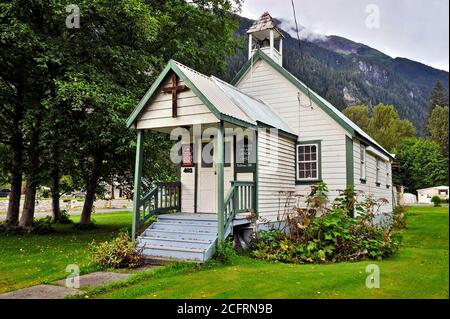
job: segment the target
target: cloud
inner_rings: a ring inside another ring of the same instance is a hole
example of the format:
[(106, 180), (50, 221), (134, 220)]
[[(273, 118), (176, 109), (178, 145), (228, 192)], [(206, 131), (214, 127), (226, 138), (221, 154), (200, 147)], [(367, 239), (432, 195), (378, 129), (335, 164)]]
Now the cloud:
[[(303, 27), (300, 32), (303, 39), (312, 39), (329, 35), (337, 35), (345, 37), (356, 42), (360, 42), (396, 57), (404, 57), (449, 71), (449, 0), (322, 0), (295, 0), (298, 21)], [(292, 28), (294, 23), (291, 0), (245, 0), (242, 15), (256, 20), (265, 11), (269, 11), (273, 17), (282, 21), (281, 28), (286, 29), (293, 37)], [(366, 23), (369, 14), (366, 10), (371, 5), (375, 5), (379, 10), (379, 28), (369, 28)]]
[[(326, 36), (322, 34), (317, 33), (310, 29), (304, 26), (300, 25), (298, 26), (299, 30), (299, 36), (301, 40), (313, 41), (320, 40), (325, 40)], [(294, 21), (288, 20), (286, 20), (281, 18), (277, 20), (281, 21), (280, 22), (279, 27), (285, 31), (294, 38), (297, 38), (296, 26)]]

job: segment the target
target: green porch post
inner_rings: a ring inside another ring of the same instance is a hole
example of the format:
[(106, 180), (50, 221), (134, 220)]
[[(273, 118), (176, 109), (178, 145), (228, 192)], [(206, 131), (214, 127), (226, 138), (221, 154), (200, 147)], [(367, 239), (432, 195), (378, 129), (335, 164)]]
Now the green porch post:
[(217, 196), (218, 204), (217, 202), (218, 216), (218, 244), (220, 248), (224, 242), (224, 181), (224, 124), (222, 120), (218, 127), (217, 137), (216, 152), (216, 159), (217, 181)]
[(143, 154), (143, 150), (144, 130), (138, 130), (137, 133), (136, 154), (135, 165), (134, 186), (133, 203), (133, 209), (132, 232), (132, 239), (135, 240), (139, 221), (139, 215), (141, 192), (141, 178), (142, 170)]

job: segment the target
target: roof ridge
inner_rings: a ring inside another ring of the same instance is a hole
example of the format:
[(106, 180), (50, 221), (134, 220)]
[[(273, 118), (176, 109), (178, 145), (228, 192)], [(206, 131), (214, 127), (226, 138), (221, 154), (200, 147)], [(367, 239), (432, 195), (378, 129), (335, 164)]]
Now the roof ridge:
[(210, 77), (200, 72), (195, 70), (190, 67), (186, 66), (186, 65), (179, 62), (175, 60), (171, 59), (170, 61), (171, 61), (179, 66), (183, 67), (194, 73), (196, 73), (196, 74), (208, 79), (210, 79)]

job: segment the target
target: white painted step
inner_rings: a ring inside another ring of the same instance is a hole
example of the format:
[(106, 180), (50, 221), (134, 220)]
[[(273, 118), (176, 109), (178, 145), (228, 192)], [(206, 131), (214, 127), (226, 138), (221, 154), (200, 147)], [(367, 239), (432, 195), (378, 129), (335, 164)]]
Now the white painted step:
[(154, 246), (170, 247), (193, 248), (204, 249), (208, 249), (210, 245), (212, 245), (213, 241), (205, 240), (190, 240), (170, 239), (159, 237), (138, 237), (138, 245), (144, 244)]
[(186, 231), (190, 232), (209, 233), (217, 233), (217, 226), (203, 225), (195, 223), (170, 223), (162, 222), (158, 221), (158, 222), (153, 223), (150, 228), (151, 229), (166, 230), (171, 230)]
[(159, 229), (155, 229), (151, 228), (146, 230), (143, 235), (145, 237), (154, 237), (170, 239), (194, 240), (209, 240), (213, 241), (217, 238), (217, 234), (215, 233), (190, 232), (186, 231), (171, 230)]
[(166, 247), (147, 245), (140, 246), (139, 244), (138, 248), (143, 248), (143, 254), (147, 257), (156, 257), (169, 258), (177, 260), (190, 260), (194, 261), (201, 262), (205, 261), (206, 249), (192, 248), (170, 247), (166, 246)]
[(162, 215), (158, 215), (158, 220), (168, 219), (175, 220), (183, 220), (202, 221), (213, 222), (217, 222), (217, 215), (211, 214), (160, 214)]
[(217, 227), (217, 221), (215, 220), (203, 220), (183, 219), (178, 219), (164, 218), (162, 219), (158, 218), (158, 222), (174, 224), (191, 224), (208, 226)]

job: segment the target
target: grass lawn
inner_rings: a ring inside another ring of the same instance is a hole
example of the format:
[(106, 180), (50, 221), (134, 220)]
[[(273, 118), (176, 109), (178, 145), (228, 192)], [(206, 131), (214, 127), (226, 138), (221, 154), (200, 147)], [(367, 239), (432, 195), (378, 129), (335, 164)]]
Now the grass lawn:
[[(102, 241), (111, 239), (119, 229), (131, 225), (131, 212), (119, 212), (117, 213), (92, 215), (99, 228), (94, 230), (80, 232), (73, 229), (71, 225), (56, 225), (56, 233), (49, 235), (10, 236), (0, 235), (0, 293), (64, 278), (69, 274), (64, 271), (68, 264), (78, 264), (82, 273), (96, 270), (89, 266), (88, 245), (93, 240)], [(74, 220), (78, 221), (81, 216), (73, 216)]]
[[(403, 244), (399, 253), (388, 260), (320, 265), (293, 265), (259, 261), (242, 256), (238, 257), (229, 265), (211, 263), (201, 266), (190, 264), (177, 264), (139, 273), (123, 283), (89, 291), (88, 296), (94, 298), (448, 298), (449, 270), (448, 256), (449, 222), (448, 207), (437, 208), (429, 207), (414, 207), (409, 210), (408, 223), (408, 230), (404, 232)], [(112, 237), (119, 228), (129, 225), (131, 218), (130, 213), (115, 213), (95, 215), (99, 229), (79, 234), (65, 226), (60, 226), (57, 234), (45, 236), (11, 237), (0, 236), (0, 293), (66, 277), (65, 268), (70, 263), (78, 264), (83, 272), (93, 271), (88, 266), (87, 244), (93, 239), (104, 240)], [(380, 267), (381, 277), (381, 289), (368, 289), (365, 285), (366, 274), (365, 269), (368, 264), (376, 264)]]
[[(321, 265), (297, 265), (274, 263), (253, 260), (247, 257), (239, 257), (230, 265), (208, 265), (201, 267), (161, 269), (153, 273), (141, 274), (127, 284), (117, 285), (91, 292), (89, 297), (106, 298), (448, 298), (449, 270), (448, 255), (449, 223), (448, 207), (437, 208), (429, 207), (414, 207), (409, 210), (408, 229), (404, 234), (404, 241), (399, 254), (387, 260)], [(368, 264), (376, 264), (380, 267), (381, 285), (380, 289), (368, 289), (365, 285), (366, 274), (365, 269)]]

